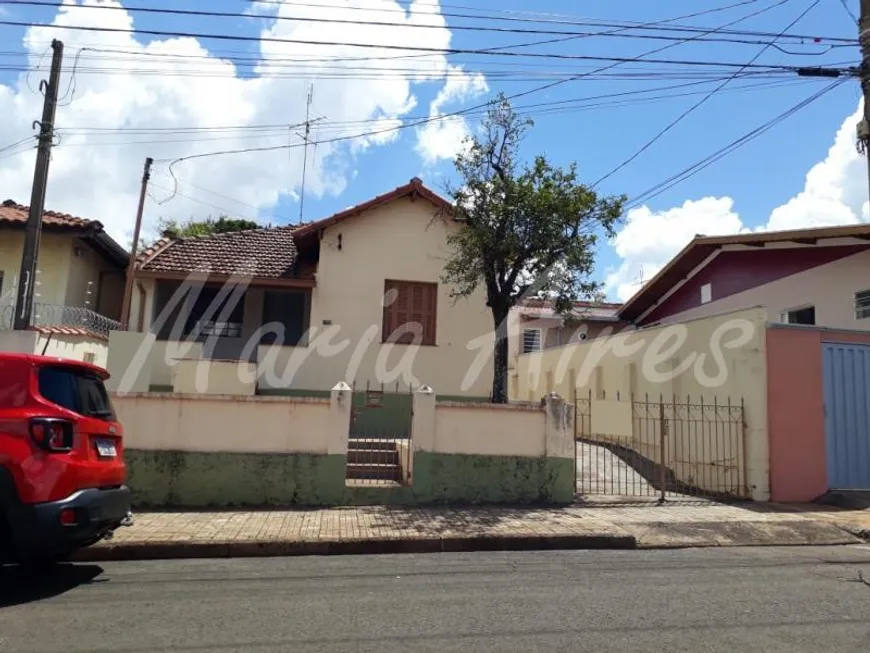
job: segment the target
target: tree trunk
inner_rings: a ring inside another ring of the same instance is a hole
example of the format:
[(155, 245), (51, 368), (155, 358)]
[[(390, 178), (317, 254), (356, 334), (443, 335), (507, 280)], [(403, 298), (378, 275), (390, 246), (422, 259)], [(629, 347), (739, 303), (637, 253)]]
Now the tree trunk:
[(492, 402), (498, 404), (508, 404), (508, 376), (509, 354), (508, 329), (508, 310), (502, 310), (492, 307), (496, 337), (494, 342), (493, 369)]

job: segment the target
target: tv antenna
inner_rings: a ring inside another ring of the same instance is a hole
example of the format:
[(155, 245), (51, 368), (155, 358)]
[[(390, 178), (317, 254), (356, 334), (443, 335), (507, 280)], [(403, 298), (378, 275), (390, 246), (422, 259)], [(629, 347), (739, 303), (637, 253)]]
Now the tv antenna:
[[(303, 220), (304, 200), (306, 182), (307, 162), (307, 154), (310, 141), (309, 137), (312, 123), (310, 116), (311, 107), (313, 102), (314, 87), (313, 84), (309, 84), (306, 109), (305, 132), (303, 137), (304, 143), (304, 153), (300, 197), (300, 203), (299, 218), (300, 224)], [(314, 145), (316, 154), (316, 142)], [(320, 117), (314, 121), (320, 120)]]
[(644, 282), (644, 273), (643, 266), (641, 266), (639, 270), (637, 278), (634, 284), (632, 285), (638, 286), (642, 286)]

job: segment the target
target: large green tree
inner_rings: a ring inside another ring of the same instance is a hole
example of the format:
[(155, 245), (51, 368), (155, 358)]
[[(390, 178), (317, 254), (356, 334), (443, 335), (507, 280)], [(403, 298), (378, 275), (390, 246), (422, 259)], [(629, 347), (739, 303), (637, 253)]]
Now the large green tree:
[(173, 219), (160, 218), (158, 229), (160, 233), (171, 233), (179, 237), (191, 237), (256, 229), (262, 227), (258, 223), (249, 220), (232, 218), (221, 215), (218, 219), (208, 218), (201, 220), (190, 219), (181, 223)]
[[(174, 219), (160, 218), (158, 222), (157, 233), (166, 236), (170, 235), (174, 237), (192, 237), (262, 228), (262, 225), (250, 220), (231, 218), (227, 216), (221, 216), (216, 219), (210, 217), (202, 220), (189, 219), (181, 222)], [(153, 239), (140, 238), (137, 251), (141, 251), (154, 243)]]
[(456, 218), (464, 224), (449, 237), (451, 252), (444, 271), (444, 281), (453, 285), (455, 297), (466, 297), (483, 285), (495, 329), (492, 399), (495, 403), (507, 403), (508, 347), (508, 315), (512, 307), (529, 297), (545, 297), (553, 300), (560, 312), (567, 313), (577, 299), (594, 296), (601, 286), (591, 279), (598, 238), (612, 236), (627, 198), (621, 196), (600, 197), (589, 187), (579, 182), (575, 163), (563, 168), (555, 165), (541, 154), (524, 163), (520, 156), (520, 146), (533, 122), (519, 116), (502, 94), (489, 108), (478, 135), (468, 138), (465, 149), (454, 162), (460, 181), (448, 189), (455, 206)]

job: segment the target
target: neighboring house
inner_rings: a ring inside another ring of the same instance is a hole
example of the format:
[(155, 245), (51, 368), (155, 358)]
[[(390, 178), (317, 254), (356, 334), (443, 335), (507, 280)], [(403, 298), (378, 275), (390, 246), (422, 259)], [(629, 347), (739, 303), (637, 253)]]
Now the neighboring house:
[[(105, 232), (101, 223), (52, 211), (45, 211), (37, 269), (33, 316), (34, 329), (44, 337), (51, 335), (50, 348), (40, 343), (38, 351), (91, 361), (106, 364), (105, 342), (111, 329), (117, 329), (124, 287), (129, 254)], [(17, 283), (23, 253), (24, 237), (29, 208), (6, 199), (0, 206), (0, 331), (11, 330), (16, 299)], [(6, 335), (0, 347), (12, 347), (13, 340), (23, 342), (20, 337)]]
[[(397, 189), (322, 220), (296, 226), (277, 227), (192, 238), (164, 238), (146, 250), (138, 260), (129, 329), (156, 334), (157, 340), (149, 360), (148, 389), (177, 387), (176, 358), (211, 359), (218, 366), (221, 361), (245, 362), (257, 368), (257, 392), (326, 393), (340, 381), (378, 388), (381, 381), (407, 388), (408, 381), (433, 386), (440, 396), (488, 399), (492, 380), (491, 348), (492, 320), (481, 289), (469, 298), (454, 300), (440, 277), (449, 255), (447, 235), (461, 226), (452, 218), (452, 205), (415, 179)], [(209, 319), (207, 311), (234, 275), (250, 276), (239, 301), (226, 301), (222, 314)], [(465, 382), (482, 350), (490, 357), (478, 374)], [(419, 325), (420, 346), (408, 344), (407, 324)], [(178, 340), (187, 341), (198, 328), (202, 334), (186, 348), (178, 349)], [(190, 293), (177, 293), (185, 279), (197, 282)], [(279, 333), (261, 326), (278, 323)]]
[(767, 308), (769, 322), (774, 322), (854, 330), (870, 330), (870, 224), (776, 232), (752, 233), (718, 237), (697, 236), (618, 311), (619, 318), (641, 327), (678, 322), (756, 306)]
[(557, 313), (553, 302), (541, 299), (528, 299), (511, 311), (509, 330), (509, 350), (511, 366), (518, 355), (562, 346), (619, 332), (629, 326), (616, 316), (621, 304), (615, 303), (580, 301), (576, 302), (570, 315), (561, 315)]

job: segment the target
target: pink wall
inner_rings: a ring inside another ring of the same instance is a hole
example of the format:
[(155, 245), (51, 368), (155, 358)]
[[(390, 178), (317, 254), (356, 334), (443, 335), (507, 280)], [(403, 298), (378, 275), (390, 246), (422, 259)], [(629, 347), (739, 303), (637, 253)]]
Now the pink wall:
[(823, 398), (822, 342), (853, 342), (870, 344), (870, 333), (862, 333), (804, 328), (769, 327), (766, 336), (768, 377), (767, 382), (771, 500), (783, 502), (808, 502), (825, 493), (827, 489), (825, 432)]

